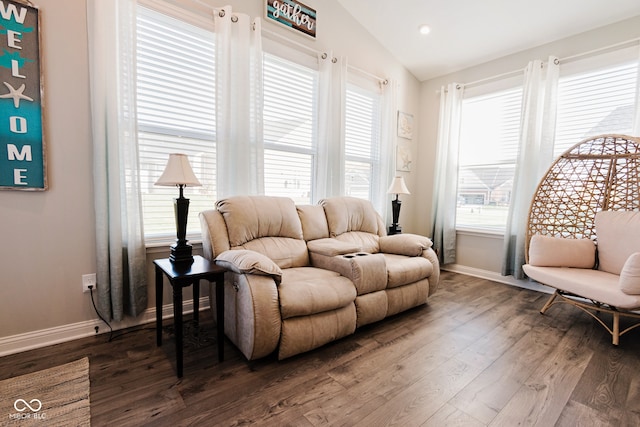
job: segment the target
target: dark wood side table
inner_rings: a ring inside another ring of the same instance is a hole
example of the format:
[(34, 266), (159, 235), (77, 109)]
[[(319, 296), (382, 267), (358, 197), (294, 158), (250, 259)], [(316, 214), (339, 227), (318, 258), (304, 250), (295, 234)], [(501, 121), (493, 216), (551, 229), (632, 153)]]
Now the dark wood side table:
[(213, 262), (201, 256), (194, 256), (194, 262), (190, 264), (173, 263), (167, 258), (154, 260), (155, 268), (156, 318), (157, 347), (162, 345), (162, 311), (163, 289), (163, 274), (167, 277), (173, 289), (173, 303), (176, 344), (176, 353), (177, 375), (180, 379), (183, 375), (183, 307), (182, 288), (187, 287), (193, 284), (193, 304), (194, 310), (193, 319), (196, 332), (199, 321), (199, 286), (201, 278), (216, 283), (217, 334), (218, 360), (222, 362), (224, 357), (224, 274), (226, 270)]

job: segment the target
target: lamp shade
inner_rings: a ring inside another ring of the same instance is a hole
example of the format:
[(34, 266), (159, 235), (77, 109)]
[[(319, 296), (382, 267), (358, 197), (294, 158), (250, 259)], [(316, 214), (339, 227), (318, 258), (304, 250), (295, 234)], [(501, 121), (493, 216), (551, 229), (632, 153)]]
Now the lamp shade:
[(195, 175), (190, 165), (187, 155), (176, 153), (172, 153), (169, 157), (166, 167), (159, 179), (155, 183), (155, 185), (164, 186), (174, 186), (178, 185), (193, 186), (201, 186), (201, 184)]
[(400, 176), (396, 176), (393, 180), (387, 192), (389, 194), (411, 194), (407, 188), (405, 184), (404, 178)]

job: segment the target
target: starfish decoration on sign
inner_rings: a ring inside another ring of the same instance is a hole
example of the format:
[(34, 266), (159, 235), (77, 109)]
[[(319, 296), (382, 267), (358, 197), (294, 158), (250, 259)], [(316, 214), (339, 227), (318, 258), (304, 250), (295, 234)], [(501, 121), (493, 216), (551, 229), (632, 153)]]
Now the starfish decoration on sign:
[(3, 82), (8, 89), (9, 89), (9, 93), (0, 96), (0, 98), (13, 98), (14, 107), (19, 108), (20, 99), (24, 99), (29, 101), (33, 101), (33, 99), (23, 94), (26, 87), (24, 83), (17, 89), (13, 88), (9, 83)]

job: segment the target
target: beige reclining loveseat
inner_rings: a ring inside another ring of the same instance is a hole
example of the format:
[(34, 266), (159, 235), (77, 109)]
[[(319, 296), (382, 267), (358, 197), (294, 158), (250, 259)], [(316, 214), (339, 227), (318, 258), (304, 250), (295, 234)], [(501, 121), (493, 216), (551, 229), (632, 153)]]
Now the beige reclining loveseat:
[[(297, 206), (289, 198), (260, 196), (239, 196), (218, 201), (215, 209), (200, 212), (204, 255), (229, 269), (225, 276), (225, 334), (249, 360), (266, 356), (277, 350), (279, 360), (310, 350), (353, 333), (358, 327), (425, 303), (438, 285), (439, 265), (430, 240), (425, 237), (409, 234), (386, 236), (384, 223), (368, 201), (347, 197), (329, 198), (316, 205)], [(211, 298), (215, 298), (215, 292), (210, 292)]]

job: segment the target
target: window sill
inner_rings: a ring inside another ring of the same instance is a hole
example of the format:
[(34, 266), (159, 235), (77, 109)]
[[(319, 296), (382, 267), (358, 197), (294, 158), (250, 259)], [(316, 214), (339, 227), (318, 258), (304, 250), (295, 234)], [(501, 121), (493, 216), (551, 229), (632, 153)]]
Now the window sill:
[[(167, 252), (170, 246), (175, 242), (175, 238), (167, 238), (164, 237), (160, 238), (150, 238), (145, 241), (146, 253), (156, 253)], [(199, 251), (202, 247), (202, 240), (200, 235), (195, 235), (193, 236), (187, 236), (189, 245), (190, 243), (193, 247), (194, 251)], [(190, 240), (189, 237), (193, 237)]]
[(491, 238), (500, 239), (504, 239), (504, 231), (484, 229), (467, 228), (460, 227), (455, 229), (458, 235), (463, 235), (470, 236)]

